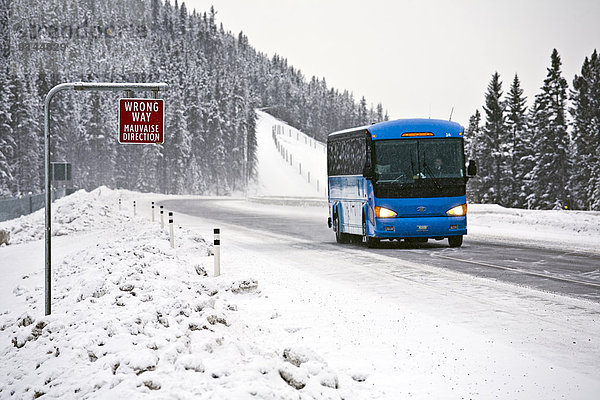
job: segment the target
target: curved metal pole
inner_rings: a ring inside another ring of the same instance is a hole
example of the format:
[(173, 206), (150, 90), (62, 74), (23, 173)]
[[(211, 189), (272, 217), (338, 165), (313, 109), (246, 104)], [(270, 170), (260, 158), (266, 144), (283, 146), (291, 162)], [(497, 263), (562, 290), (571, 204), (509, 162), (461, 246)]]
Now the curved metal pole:
[(56, 93), (62, 90), (73, 90), (75, 84), (71, 83), (64, 83), (56, 86), (51, 89), (46, 96), (44, 106), (44, 115), (45, 159), (45, 315), (51, 315), (51, 198), (50, 159), (50, 126), (49, 109), (51, 100)]
[(88, 91), (92, 90), (101, 91), (116, 91), (127, 90), (150, 91), (158, 92), (168, 90), (168, 84), (164, 83), (113, 83), (91, 82), (73, 82), (69, 83), (64, 83), (54, 86), (48, 93), (45, 98), (44, 109), (44, 131), (45, 153), (45, 315), (51, 315), (51, 188), (50, 169), (51, 165), (50, 158), (50, 113), (49, 109), (51, 100), (56, 93), (63, 90), (71, 90)]

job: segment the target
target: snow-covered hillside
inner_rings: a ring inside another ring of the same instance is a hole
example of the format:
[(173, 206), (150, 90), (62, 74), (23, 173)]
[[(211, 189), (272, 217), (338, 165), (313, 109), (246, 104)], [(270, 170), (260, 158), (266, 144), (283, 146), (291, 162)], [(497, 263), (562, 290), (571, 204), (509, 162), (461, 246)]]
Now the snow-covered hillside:
[(257, 169), (257, 181), (250, 193), (257, 196), (314, 197), (326, 198), (327, 194), (326, 151), (324, 144), (313, 139), (294, 128), (262, 111), (258, 111), (257, 134), (257, 141), (258, 145), (257, 156), (259, 161)]

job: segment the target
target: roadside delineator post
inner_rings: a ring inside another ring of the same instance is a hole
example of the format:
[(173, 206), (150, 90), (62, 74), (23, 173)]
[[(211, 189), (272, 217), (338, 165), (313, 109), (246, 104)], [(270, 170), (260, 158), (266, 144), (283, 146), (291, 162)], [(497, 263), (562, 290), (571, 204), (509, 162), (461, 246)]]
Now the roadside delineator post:
[(213, 248), (214, 256), (214, 275), (215, 277), (220, 276), (220, 229), (218, 228), (214, 228), (214, 250)]
[(155, 206), (153, 201), (152, 203), (152, 222), (156, 221), (155, 220)]
[(136, 215), (136, 203), (137, 202), (133, 201), (133, 212), (135, 218)]
[(174, 239), (173, 220), (173, 212), (169, 212), (169, 220), (170, 238), (170, 244), (171, 248), (174, 248)]
[(121, 198), (119, 198), (119, 211), (121, 211)]
[(163, 205), (161, 205), (160, 208), (160, 215), (161, 229), (164, 229), (164, 224), (163, 209)]

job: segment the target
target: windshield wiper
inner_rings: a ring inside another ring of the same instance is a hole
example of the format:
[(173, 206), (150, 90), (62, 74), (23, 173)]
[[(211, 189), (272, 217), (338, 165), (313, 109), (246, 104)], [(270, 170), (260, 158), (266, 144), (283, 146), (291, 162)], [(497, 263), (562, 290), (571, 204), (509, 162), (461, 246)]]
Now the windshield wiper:
[(437, 189), (441, 189), (441, 186), (439, 182), (435, 177), (432, 170), (430, 168), (427, 164), (425, 161), (423, 164), (423, 166), (426, 172), (432, 180)]
[(389, 182), (385, 182), (393, 185), (399, 189), (403, 189), (407, 187), (407, 184), (398, 182), (398, 181), (402, 176), (398, 176), (397, 178)]

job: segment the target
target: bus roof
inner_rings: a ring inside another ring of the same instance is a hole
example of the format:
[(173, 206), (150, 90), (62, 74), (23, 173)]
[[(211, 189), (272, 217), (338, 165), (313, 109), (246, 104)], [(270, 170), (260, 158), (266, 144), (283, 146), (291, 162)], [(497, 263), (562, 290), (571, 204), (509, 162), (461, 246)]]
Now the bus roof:
[[(366, 126), (353, 128), (331, 133), (328, 137), (340, 135), (352, 132), (368, 130), (371, 135), (373, 140), (386, 139), (393, 139), (400, 138), (402, 134), (419, 133), (431, 133), (435, 137), (462, 137), (464, 132), (462, 127), (459, 123), (444, 120), (430, 119), (398, 119), (400, 120), (387, 121)], [(412, 135), (408, 137), (419, 136), (417, 135)]]

